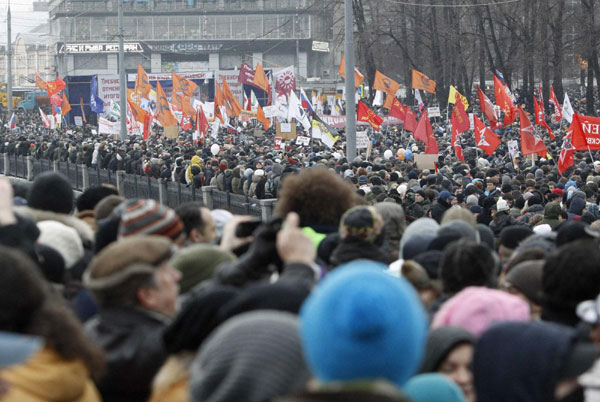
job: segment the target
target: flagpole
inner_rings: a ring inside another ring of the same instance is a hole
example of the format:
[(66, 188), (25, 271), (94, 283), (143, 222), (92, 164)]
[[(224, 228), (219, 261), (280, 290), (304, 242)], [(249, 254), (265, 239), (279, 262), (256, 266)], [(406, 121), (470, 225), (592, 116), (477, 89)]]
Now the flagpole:
[(127, 82), (125, 74), (124, 55), (124, 41), (123, 18), (123, 0), (118, 0), (118, 15), (119, 49), (119, 75), (120, 97), (120, 134), (121, 140), (125, 141), (127, 136), (126, 116), (127, 112), (127, 106), (126, 92)]
[(352, 4), (352, 0), (345, 0), (345, 42), (344, 47), (345, 69), (345, 90), (347, 95), (346, 104), (346, 155), (349, 163), (353, 161), (356, 157), (356, 106), (354, 100), (354, 95), (349, 102), (348, 100), (349, 95), (355, 93), (354, 86), (355, 82), (354, 77), (354, 43), (353, 36), (354, 22)]

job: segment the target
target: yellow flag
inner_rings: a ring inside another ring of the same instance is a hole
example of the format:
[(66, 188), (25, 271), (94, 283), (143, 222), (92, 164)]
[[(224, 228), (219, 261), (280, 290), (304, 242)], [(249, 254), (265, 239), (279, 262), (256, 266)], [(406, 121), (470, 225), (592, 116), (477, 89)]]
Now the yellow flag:
[(465, 112), (468, 109), (469, 105), (468, 100), (461, 94), (457, 90), (454, 86), (451, 85), (450, 88), (449, 92), (448, 103), (452, 103), (453, 105), (455, 102), (457, 92), (465, 108)]

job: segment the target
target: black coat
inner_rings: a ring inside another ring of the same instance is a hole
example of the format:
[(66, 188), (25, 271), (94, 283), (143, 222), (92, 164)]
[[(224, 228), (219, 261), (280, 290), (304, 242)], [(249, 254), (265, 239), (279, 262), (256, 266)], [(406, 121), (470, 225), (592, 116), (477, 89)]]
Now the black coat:
[(166, 324), (162, 321), (149, 313), (131, 308), (109, 308), (101, 310), (99, 315), (88, 322), (85, 327), (86, 336), (104, 350), (107, 364), (106, 373), (97, 384), (103, 400), (115, 402), (126, 401), (132, 402), (145, 401), (150, 397), (152, 380), (166, 359), (167, 355), (162, 340), (162, 334)]

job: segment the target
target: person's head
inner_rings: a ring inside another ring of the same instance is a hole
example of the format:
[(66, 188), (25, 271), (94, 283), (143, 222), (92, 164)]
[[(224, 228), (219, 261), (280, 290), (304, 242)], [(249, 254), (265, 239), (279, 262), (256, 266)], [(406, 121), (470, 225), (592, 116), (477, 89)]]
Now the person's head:
[(426, 402), (437, 402), (441, 401), (448, 402), (473, 402), (474, 398), (470, 399), (466, 397), (457, 384), (443, 375), (435, 373), (416, 375), (409, 380), (403, 389), (404, 394), (413, 401)]
[(461, 388), (467, 402), (473, 402), (475, 399), (472, 368), (472, 362), (474, 345), (476, 337), (468, 331), (460, 327), (448, 326), (432, 329), (429, 333), (424, 357), (420, 372), (423, 373), (439, 373), (449, 378)]
[(195, 243), (211, 243), (217, 236), (215, 222), (208, 208), (202, 206), (202, 204), (197, 202), (191, 202), (189, 203), (185, 203), (176, 208), (175, 211), (183, 223), (186, 237), (188, 242)]
[(301, 226), (319, 225), (328, 225), (337, 226), (342, 215), (353, 206), (363, 203), (355, 193), (355, 188), (336, 174), (324, 168), (313, 168), (303, 170), (298, 175), (287, 175), (282, 182), (282, 186), (276, 208), (275, 213), (285, 216), (290, 212), (299, 213)]
[(425, 342), (427, 327), (425, 312), (416, 292), (407, 281), (401, 278), (395, 278), (384, 272), (386, 265), (365, 260), (357, 260), (341, 266), (327, 276), (304, 303), (300, 313), (300, 333), (307, 363), (315, 377), (322, 383), (385, 379), (401, 387), (415, 373), (420, 363)]
[(236, 259), (235, 255), (228, 251), (211, 244), (194, 244), (179, 251), (171, 260), (172, 265), (181, 272), (182, 276), (180, 283), (180, 288), (181, 294), (188, 292), (198, 284), (212, 277), (216, 269), (220, 264), (234, 262)]
[(119, 194), (118, 190), (114, 186), (102, 185), (88, 188), (77, 198), (76, 206), (78, 211), (94, 210), (97, 204), (106, 197), (111, 195), (118, 196)]
[(139, 235), (156, 235), (165, 237), (171, 240), (177, 245), (181, 245), (185, 239), (184, 232), (184, 225), (173, 209), (164, 206), (152, 199), (133, 199), (123, 202), (117, 209), (117, 215), (121, 216), (119, 225), (118, 234), (119, 239)]
[(469, 286), (493, 286), (495, 282), (496, 266), (496, 262), (488, 247), (470, 240), (462, 239), (452, 243), (445, 248), (440, 265), (440, 275), (442, 280), (443, 290), (445, 294), (454, 294)]
[(598, 350), (594, 345), (578, 342), (576, 331), (567, 327), (537, 320), (536, 322), (504, 322), (493, 326), (480, 337), (476, 343), (473, 364), (474, 380), (477, 398), (481, 401), (584, 401), (581, 387), (576, 379), (593, 365), (598, 356)]
[(542, 300), (542, 273), (544, 264), (544, 260), (528, 260), (515, 265), (503, 278), (501, 282), (501, 289), (506, 291), (519, 297), (529, 304), (532, 318), (536, 319), (540, 317)]
[(542, 317), (548, 320), (557, 321), (569, 325), (576, 325), (578, 321), (575, 311), (578, 304), (583, 301), (593, 299), (600, 293), (600, 250), (597, 243), (592, 240), (576, 240), (562, 246), (548, 257), (543, 268), (542, 281), (542, 289), (544, 297)]
[(229, 319), (215, 329), (202, 345), (190, 368), (189, 393), (191, 401), (234, 401), (263, 402), (304, 389), (311, 376), (304, 362), (300, 340), (297, 316), (290, 313), (277, 311), (252, 311)]
[(85, 339), (81, 325), (71, 310), (51, 293), (49, 285), (43, 278), (38, 268), (30, 258), (21, 252), (0, 246), (0, 331), (10, 332), (37, 336), (43, 339), (45, 345), (53, 350), (65, 359), (78, 359), (82, 360), (92, 375), (98, 375), (103, 366), (103, 362), (100, 350)]
[(72, 187), (68, 180), (61, 174), (53, 172), (45, 172), (37, 176), (30, 188), (27, 197), (27, 202), (29, 207), (36, 209), (44, 210), (58, 213), (69, 214), (72, 212), (74, 205), (74, 199)]
[(491, 178), (486, 181), (486, 188), (488, 192), (493, 192), (496, 188), (498, 185), (498, 180), (495, 178)]
[(415, 192), (415, 201), (418, 203), (422, 203), (425, 199), (426, 195), (424, 190), (417, 190), (419, 191)]
[(100, 200), (94, 208), (94, 215), (96, 222), (97, 222), (110, 216), (115, 208), (126, 200), (124, 198), (118, 195), (110, 195)]
[(132, 236), (111, 244), (95, 256), (84, 275), (84, 285), (89, 289), (96, 300), (102, 308), (119, 307), (140, 307), (172, 317), (176, 312), (179, 289), (178, 282), (181, 277), (181, 273), (170, 265), (169, 261), (173, 253), (173, 245), (167, 238), (156, 236)]

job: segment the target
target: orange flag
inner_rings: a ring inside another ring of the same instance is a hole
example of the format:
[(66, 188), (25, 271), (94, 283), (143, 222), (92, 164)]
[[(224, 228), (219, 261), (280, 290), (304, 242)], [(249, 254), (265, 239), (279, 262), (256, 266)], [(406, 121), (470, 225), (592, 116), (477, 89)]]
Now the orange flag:
[(431, 80), (424, 74), (418, 71), (413, 69), (412, 72), (412, 88), (417, 89), (423, 90), (430, 93), (435, 94), (436, 92), (436, 85), (435, 81)]
[(62, 99), (63, 101), (61, 107), (61, 115), (65, 115), (70, 111), (72, 110), (71, 106), (67, 99), (64, 90), (62, 94)]
[(163, 127), (173, 126), (177, 126), (177, 121), (170, 108), (169, 103), (162, 87), (159, 81), (157, 81), (157, 98), (158, 102), (157, 106), (156, 119), (160, 122)]
[(234, 95), (229, 86), (224, 76), (223, 75), (222, 80), (223, 97), (226, 102), (231, 110), (231, 114), (237, 117), (239, 116), (242, 109), (242, 107), (238, 99)]
[(148, 79), (148, 77), (145, 71), (140, 64), (138, 64), (137, 75), (135, 85), (135, 92), (140, 96), (147, 98), (149, 94), (152, 89), (152, 87)]
[(147, 112), (143, 109), (134, 103), (129, 100), (128, 100), (131, 110), (135, 120), (143, 124), (144, 124)]
[(41, 79), (41, 78), (37, 72), (35, 74), (35, 85), (39, 88), (43, 90), (45, 90), (47, 89), (47, 85), (45, 81)]
[(260, 63), (257, 63), (256, 71), (255, 72), (253, 82), (255, 86), (262, 90), (266, 92), (268, 91), (268, 82), (263, 68)]
[(267, 118), (266, 117), (262, 108), (259, 104), (258, 106), (257, 113), (257, 121), (261, 122), (263, 125), (265, 130), (268, 130), (271, 124), (269, 119)]
[[(355, 87), (356, 87), (360, 86), (364, 79), (364, 75), (360, 73), (358, 69), (355, 66), (355, 77), (354, 75), (355, 83)], [(342, 56), (339, 68), (338, 73), (341, 77), (345, 79), (345, 59), (343, 55)]]
[(186, 79), (180, 78), (182, 77), (172, 71), (173, 92), (181, 93), (185, 96), (192, 97), (195, 91), (198, 87), (198, 85), (192, 81)]
[[(375, 90), (379, 90), (391, 96), (389, 97), (394, 97), (396, 93), (400, 88), (400, 84), (388, 77), (383, 74), (377, 70), (375, 76), (373, 87)], [(392, 103), (390, 100), (390, 108)]]

